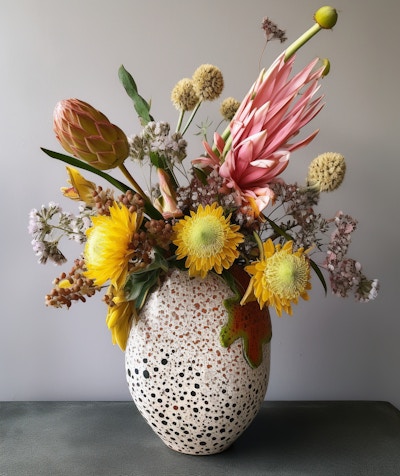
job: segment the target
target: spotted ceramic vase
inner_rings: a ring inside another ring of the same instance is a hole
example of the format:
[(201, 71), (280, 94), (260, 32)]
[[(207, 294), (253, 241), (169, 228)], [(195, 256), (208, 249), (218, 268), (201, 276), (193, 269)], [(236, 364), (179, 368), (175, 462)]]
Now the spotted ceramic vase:
[(266, 393), (269, 376), (270, 360), (270, 342), (263, 342), (261, 350), (261, 361), (257, 367), (250, 366), (243, 353), (243, 339), (237, 339), (228, 347), (221, 346), (220, 335), (221, 329), (227, 324), (228, 316), (223, 300), (234, 294), (220, 277), (210, 274), (204, 279), (189, 278), (187, 272), (174, 270), (148, 298), (141, 312), (139, 321), (132, 327), (126, 350), (126, 370), (127, 380), (132, 397), (140, 413), (168, 447), (183, 453), (201, 455), (218, 453), (229, 447), (248, 427), (260, 409)]

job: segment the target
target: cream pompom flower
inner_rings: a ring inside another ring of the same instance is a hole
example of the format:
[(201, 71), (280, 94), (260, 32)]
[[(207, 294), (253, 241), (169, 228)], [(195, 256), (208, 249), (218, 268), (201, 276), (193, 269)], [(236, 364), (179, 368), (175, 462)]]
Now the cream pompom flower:
[(197, 95), (202, 101), (212, 101), (218, 98), (222, 93), (224, 86), (223, 76), (221, 70), (216, 66), (209, 64), (200, 65), (193, 74), (192, 79), (194, 88)]
[(171, 96), (171, 100), (176, 109), (180, 111), (189, 111), (193, 110), (199, 101), (199, 97), (196, 93), (192, 80), (188, 78), (183, 78), (175, 85), (172, 91)]
[(309, 186), (317, 189), (322, 192), (325, 191), (332, 191), (337, 189), (343, 181), (346, 170), (346, 165), (344, 156), (339, 153), (331, 152), (326, 152), (318, 156), (310, 163), (308, 171), (307, 181)]

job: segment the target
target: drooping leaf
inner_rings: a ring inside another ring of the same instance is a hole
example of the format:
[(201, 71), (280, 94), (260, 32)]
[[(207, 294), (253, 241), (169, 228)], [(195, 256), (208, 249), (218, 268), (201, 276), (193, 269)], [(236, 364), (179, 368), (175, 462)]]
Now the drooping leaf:
[[(133, 188), (121, 182), (110, 175), (102, 171), (95, 168), (89, 164), (74, 157), (63, 154), (43, 148), (40, 149), (49, 156), (58, 160), (60, 160), (68, 164), (91, 172), (101, 177), (107, 181), (119, 190), (125, 193)], [(146, 200), (144, 204), (144, 208), (147, 215), (154, 219), (163, 219), (162, 214), (152, 205), (150, 201)]]
[(49, 156), (58, 160), (60, 160), (68, 164), (91, 172), (101, 177), (106, 180), (118, 189), (124, 193), (131, 188), (108, 174), (98, 169), (97, 169), (85, 162), (73, 157), (43, 148), (40, 149)]
[(131, 74), (127, 71), (123, 65), (121, 65), (118, 72), (118, 76), (128, 95), (132, 100), (134, 104), (135, 109), (138, 115), (142, 125), (146, 125), (149, 122), (154, 120), (150, 113), (150, 106), (148, 102), (139, 94), (136, 84)]
[(326, 281), (320, 269), (316, 263), (312, 260), (310, 258), (310, 264), (314, 271), (317, 275), (324, 288), (325, 294), (327, 294), (327, 286)]

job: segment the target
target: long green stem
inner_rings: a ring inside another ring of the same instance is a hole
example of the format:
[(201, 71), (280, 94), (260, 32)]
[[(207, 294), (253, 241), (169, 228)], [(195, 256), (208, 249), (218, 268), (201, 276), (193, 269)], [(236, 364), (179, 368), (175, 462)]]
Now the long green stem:
[[(225, 129), (221, 135), (221, 138), (226, 142), (230, 135), (231, 134), (229, 124)], [(214, 143), (212, 147), (213, 152), (218, 152), (215, 143)]]
[(150, 201), (145, 193), (126, 168), (124, 164), (121, 164), (119, 167), (122, 172), (126, 178), (133, 186), (135, 191), (142, 197), (144, 201)]
[(129, 182), (133, 185), (134, 191), (140, 195), (144, 201), (144, 208), (146, 212), (151, 218), (160, 219), (162, 218), (162, 214), (153, 206), (152, 202), (132, 176), (122, 163), (119, 167), (122, 172)]
[(185, 112), (183, 109), (181, 110), (180, 111), (178, 121), (176, 128), (176, 132), (179, 132), (182, 124), (183, 119)]
[(188, 120), (181, 134), (183, 136), (193, 120), (193, 119), (197, 112), (202, 102), (200, 99), (199, 101), (196, 105), (191, 114), (191, 115)]
[(296, 40), (286, 49), (285, 56), (285, 61), (286, 61), (301, 47), (315, 35), (322, 29), (320, 25), (317, 22)]

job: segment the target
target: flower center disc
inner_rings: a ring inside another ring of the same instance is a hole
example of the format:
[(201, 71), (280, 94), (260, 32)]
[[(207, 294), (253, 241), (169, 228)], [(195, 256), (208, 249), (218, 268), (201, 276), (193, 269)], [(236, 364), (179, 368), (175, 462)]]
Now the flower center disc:
[(188, 246), (193, 254), (203, 257), (207, 256), (211, 256), (218, 253), (223, 249), (224, 241), (224, 229), (219, 219), (213, 216), (207, 216), (205, 217), (197, 217), (197, 219), (192, 222), (187, 232), (187, 240)]
[(276, 254), (269, 259), (268, 267), (265, 269), (264, 276), (268, 285), (273, 293), (290, 300), (295, 299), (306, 290), (308, 279), (308, 270), (307, 263), (299, 257), (294, 255), (280, 254)]

